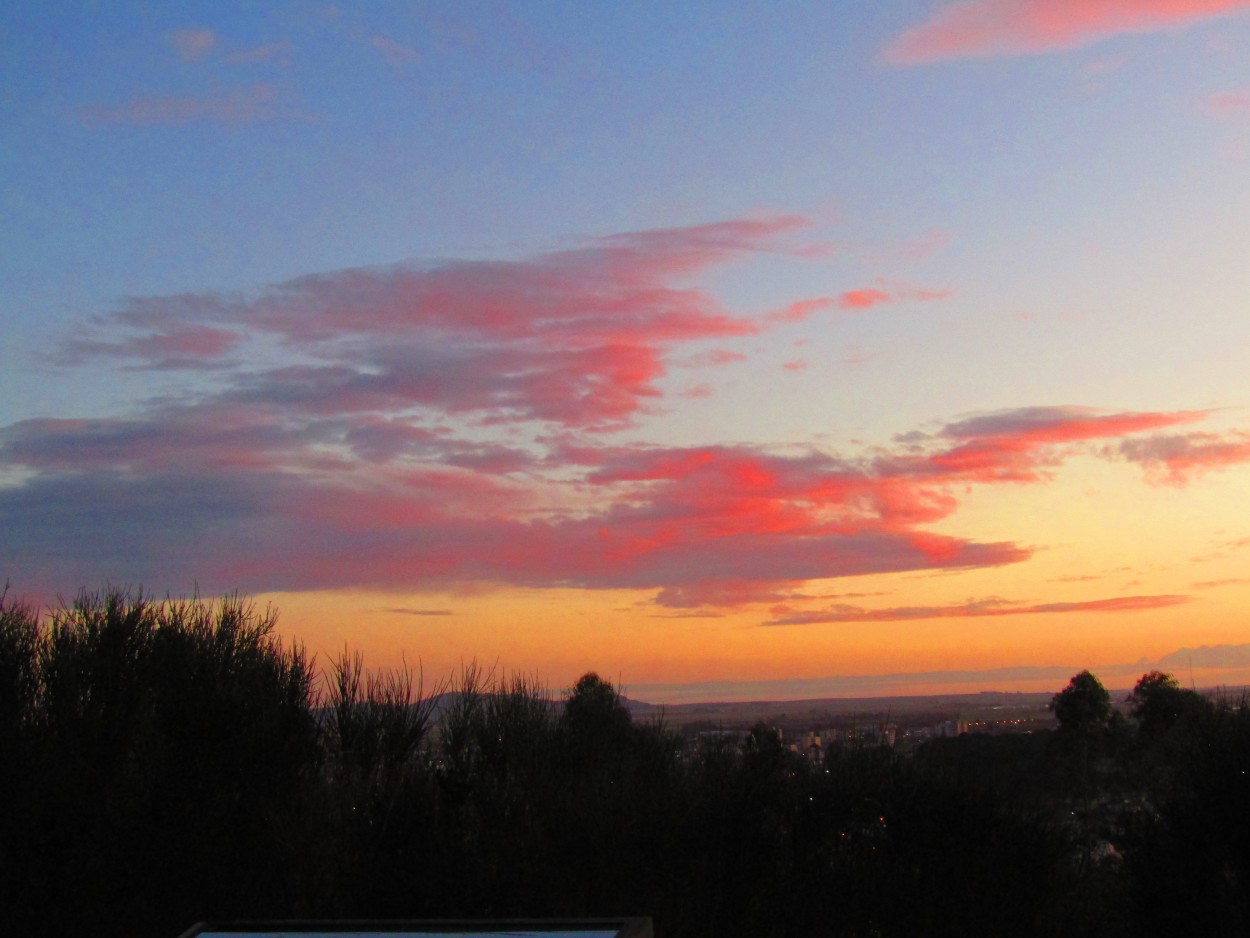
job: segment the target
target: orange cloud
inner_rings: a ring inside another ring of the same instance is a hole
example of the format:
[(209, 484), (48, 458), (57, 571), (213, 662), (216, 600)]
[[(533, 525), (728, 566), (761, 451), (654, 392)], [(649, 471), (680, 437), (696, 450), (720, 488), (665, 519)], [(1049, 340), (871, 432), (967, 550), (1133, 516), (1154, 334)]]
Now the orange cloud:
[(901, 34), (882, 51), (883, 60), (894, 65), (914, 65), (965, 58), (1045, 53), (1087, 45), (1119, 34), (1148, 32), (1166, 28), (1182, 28), (1202, 19), (1238, 13), (1250, 9), (1250, 0), (965, 0), (943, 4), (929, 18)]

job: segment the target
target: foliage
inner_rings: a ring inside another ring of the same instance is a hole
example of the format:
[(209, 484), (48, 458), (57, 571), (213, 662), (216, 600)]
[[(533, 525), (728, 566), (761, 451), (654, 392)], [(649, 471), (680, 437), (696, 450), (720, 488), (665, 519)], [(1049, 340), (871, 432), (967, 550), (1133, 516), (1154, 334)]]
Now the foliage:
[(34, 638), (37, 696), (30, 713), (28, 738), (22, 752), (27, 799), (10, 843), (23, 862), (10, 883), (29, 901), (4, 909), (14, 933), (99, 931), (102, 908), (140, 933), (176, 933), (188, 917), (210, 907), (235, 917), (251, 914), (285, 889), (284, 874), (296, 866), (281, 836), (293, 794), (316, 765), (316, 733), (309, 707), (311, 672), (299, 649), (285, 650), (273, 634), (275, 616), (238, 599), (153, 602), (143, 595), (111, 590), (104, 594), (83, 594), (54, 611)]
[(1155, 670), (1144, 674), (1137, 682), (1128, 700), (1131, 705), (1130, 714), (1137, 722), (1142, 733), (1150, 737), (1160, 736), (1186, 720), (1200, 715), (1207, 706), (1207, 701), (1194, 691), (1182, 688), (1177, 680), (1170, 674)]
[[(1029, 737), (968, 736), (926, 743), (911, 757), (885, 746), (831, 747), (820, 765), (790, 751), (775, 728), (759, 723), (744, 735), (688, 751), (663, 722), (633, 722), (619, 689), (590, 671), (558, 700), (534, 680), (464, 667), (455, 685), (423, 689), (419, 671), (366, 671), (362, 657), (346, 652), (324, 670), (319, 692), (304, 653), (276, 641), (273, 615), (238, 599), (154, 602), (141, 594), (81, 595), (47, 616), (0, 598), (1, 875), (8, 890), (26, 901), (0, 904), (2, 934), (169, 936), (196, 919), (322, 917), (380, 918), (653, 916), (663, 937), (746, 936), (1242, 934), (1250, 921), (1250, 708), (1244, 700), (1211, 703), (1156, 672), (1142, 676), (1131, 700), (1135, 721), (1117, 730), (1101, 683), (1084, 671), (1053, 699), (1061, 730)], [(1115, 742), (1136, 729), (1133, 746)]]
[(1084, 735), (1091, 735), (1106, 729), (1111, 719), (1112, 711), (1110, 694), (1093, 674), (1086, 670), (1072, 677), (1065, 689), (1054, 696), (1050, 705), (1063, 731)]
[(40, 796), (29, 770), (34, 739), (33, 724), (39, 699), (38, 651), (39, 647), (38, 616), (30, 606), (8, 600), (7, 589), (0, 596), (0, 882), (15, 888), (27, 878), (26, 861), (21, 846), (38, 836), (28, 806)]
[(33, 714), (38, 694), (38, 617), (34, 609), (24, 604), (8, 601), (7, 588), (0, 593), (0, 745), (13, 745), (26, 728)]
[(1250, 928), (1250, 700), (1206, 702), (1184, 715), (1175, 732), (1147, 741), (1167, 753), (1167, 772), (1150, 771), (1148, 793), (1156, 809), (1137, 818), (1127, 831), (1128, 864), (1137, 903), (1142, 910), (1145, 934), (1177, 934), (1244, 935)]

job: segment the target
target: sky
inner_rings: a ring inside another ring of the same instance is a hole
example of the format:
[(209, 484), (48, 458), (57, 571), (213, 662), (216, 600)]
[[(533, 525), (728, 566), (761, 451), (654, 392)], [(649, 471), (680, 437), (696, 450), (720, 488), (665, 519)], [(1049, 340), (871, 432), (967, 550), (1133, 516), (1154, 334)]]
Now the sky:
[(648, 701), (1060, 689), (1073, 671), (1089, 667), (1115, 688), (1158, 666), (1199, 687), (1250, 680), (1250, 0), (1013, 0), (632, 4), (614, 2), (94, 3), (8, 3), (0, 20), (0, 573), (14, 596), (42, 605), (116, 585), (158, 596), (245, 594), (280, 611), (280, 633), (326, 661), (350, 647), (374, 667), (416, 666), (437, 681), (471, 662), (564, 689), (592, 669)]

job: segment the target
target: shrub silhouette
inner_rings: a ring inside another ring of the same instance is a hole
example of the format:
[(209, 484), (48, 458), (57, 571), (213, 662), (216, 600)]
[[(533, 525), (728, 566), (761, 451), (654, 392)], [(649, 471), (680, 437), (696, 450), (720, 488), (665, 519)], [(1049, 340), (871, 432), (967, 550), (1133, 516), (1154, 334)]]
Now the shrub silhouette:
[(53, 612), (36, 639), (39, 696), (33, 709), (29, 761), (31, 836), (20, 846), (33, 874), (26, 882), (29, 914), (8, 906), (23, 930), (47, 933), (175, 933), (196, 917), (248, 916), (287, 907), (286, 875), (298, 860), (284, 849), (290, 804), (316, 763), (316, 730), (309, 707), (311, 672), (299, 649), (284, 650), (273, 634), (275, 616), (234, 597), (212, 604), (198, 600), (154, 602), (142, 595), (112, 589), (104, 594), (84, 594)]
[(7, 587), (0, 595), (0, 745), (13, 745), (24, 734), (33, 715), (38, 695), (39, 672), (37, 658), (39, 640), (37, 612), (26, 604), (9, 601)]

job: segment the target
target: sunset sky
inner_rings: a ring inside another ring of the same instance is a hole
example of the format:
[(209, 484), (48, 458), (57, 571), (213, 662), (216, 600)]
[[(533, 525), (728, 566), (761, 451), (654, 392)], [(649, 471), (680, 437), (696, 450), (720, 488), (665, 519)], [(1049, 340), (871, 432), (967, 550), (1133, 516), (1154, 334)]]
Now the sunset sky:
[(874, 0), (870, 2), (406, 2), (332, 5), (291, 3), (20, 3), (0, 10), (0, 574), (14, 595), (42, 605), (112, 583), (158, 596), (242, 592), (281, 609), (281, 632), (325, 659), (349, 645), (374, 667), (421, 663), (428, 683), (472, 660), (563, 688), (592, 668), (646, 701), (1057, 688), (1086, 666), (1117, 688), (1157, 665), (1198, 686), (1250, 683), (1250, 0)]

